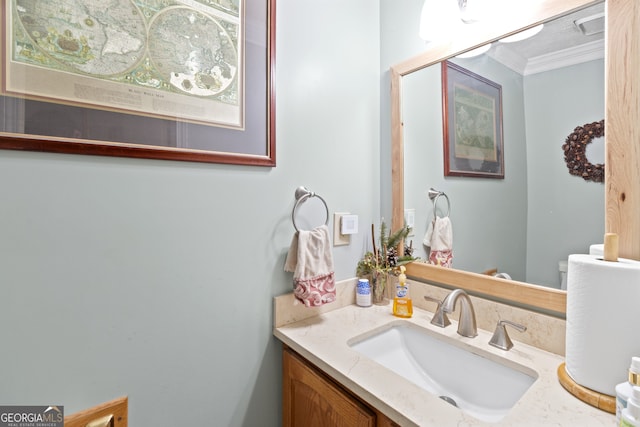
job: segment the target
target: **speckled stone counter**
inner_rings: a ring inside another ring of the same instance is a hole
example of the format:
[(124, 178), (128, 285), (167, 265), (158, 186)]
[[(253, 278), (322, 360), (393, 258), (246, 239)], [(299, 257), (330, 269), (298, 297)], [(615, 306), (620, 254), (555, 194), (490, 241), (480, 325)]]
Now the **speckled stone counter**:
[[(561, 356), (518, 341), (517, 332), (510, 335), (516, 346), (507, 352), (488, 345), (493, 331), (478, 329), (478, 336), (472, 339), (457, 335), (457, 315), (451, 316), (452, 325), (444, 329), (429, 324), (433, 313), (416, 307), (412, 319), (400, 319), (391, 315), (391, 305), (364, 308), (353, 305), (353, 285), (343, 287), (337, 301), (322, 308), (312, 310), (313, 315), (305, 314), (306, 307), (295, 306), (291, 295), (277, 297), (274, 306), (274, 335), (285, 344), (306, 358), (365, 401), (402, 426), (614, 426), (615, 416), (590, 406), (577, 399), (562, 388), (557, 377), (557, 368), (565, 360)], [(385, 327), (392, 322), (408, 322), (457, 341), (464, 346), (475, 347), (496, 360), (505, 359), (533, 370), (538, 374), (538, 378), (505, 417), (499, 423), (488, 423), (476, 419), (350, 348), (348, 343), (354, 338)]]

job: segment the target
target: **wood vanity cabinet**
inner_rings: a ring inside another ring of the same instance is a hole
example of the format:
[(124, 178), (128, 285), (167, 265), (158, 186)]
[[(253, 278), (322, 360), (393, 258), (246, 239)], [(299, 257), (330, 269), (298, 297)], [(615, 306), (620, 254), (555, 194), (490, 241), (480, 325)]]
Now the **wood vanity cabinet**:
[(290, 349), (285, 347), (283, 351), (283, 427), (400, 427), (381, 413), (360, 400), (304, 358)]

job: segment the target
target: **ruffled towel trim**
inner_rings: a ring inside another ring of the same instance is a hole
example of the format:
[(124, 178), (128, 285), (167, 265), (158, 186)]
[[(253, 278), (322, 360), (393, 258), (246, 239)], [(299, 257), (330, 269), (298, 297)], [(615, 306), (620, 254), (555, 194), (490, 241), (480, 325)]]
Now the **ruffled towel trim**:
[(313, 307), (332, 302), (336, 299), (336, 290), (334, 277), (334, 273), (332, 272), (327, 274), (311, 278), (303, 279), (298, 279), (294, 278), (294, 294), (296, 298), (302, 302), (308, 307)]

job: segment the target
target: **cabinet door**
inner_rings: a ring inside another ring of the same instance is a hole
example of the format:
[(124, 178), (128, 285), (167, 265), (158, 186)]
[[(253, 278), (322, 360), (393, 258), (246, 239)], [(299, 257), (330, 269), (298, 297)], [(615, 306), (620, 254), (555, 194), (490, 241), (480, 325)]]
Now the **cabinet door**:
[(314, 369), (303, 359), (286, 348), (283, 353), (283, 427), (376, 427), (376, 414)]

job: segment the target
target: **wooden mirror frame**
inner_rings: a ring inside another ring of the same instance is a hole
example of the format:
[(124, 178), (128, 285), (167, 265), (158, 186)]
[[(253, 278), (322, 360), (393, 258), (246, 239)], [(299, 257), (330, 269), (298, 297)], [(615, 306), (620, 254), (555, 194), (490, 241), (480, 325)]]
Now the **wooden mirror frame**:
[[(640, 38), (640, 3), (634, 0), (606, 0), (605, 73), (605, 118), (607, 125), (605, 140), (605, 162), (608, 166), (605, 171), (605, 231), (619, 234), (619, 255), (624, 258), (640, 260), (640, 129), (635, 124), (640, 122), (640, 82), (636, 79), (640, 67), (640, 45), (634, 42)], [(600, 2), (587, 0), (542, 0), (537, 8), (528, 17), (521, 17), (479, 28), (472, 36), (466, 35), (433, 46), (425, 52), (391, 67), (392, 199), (392, 229), (402, 228), (404, 221), (404, 147), (401, 102), (402, 77), (469, 50), (537, 25), (548, 20)], [(473, 273), (414, 262), (407, 266), (407, 274), (413, 278), (450, 287), (462, 288), (473, 294), (480, 295), (562, 317), (566, 316), (566, 291)]]

